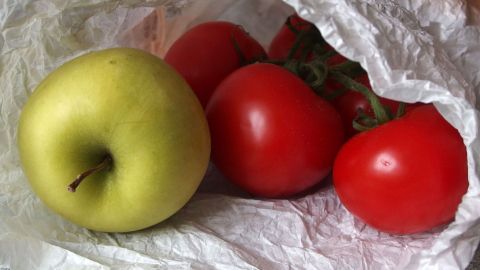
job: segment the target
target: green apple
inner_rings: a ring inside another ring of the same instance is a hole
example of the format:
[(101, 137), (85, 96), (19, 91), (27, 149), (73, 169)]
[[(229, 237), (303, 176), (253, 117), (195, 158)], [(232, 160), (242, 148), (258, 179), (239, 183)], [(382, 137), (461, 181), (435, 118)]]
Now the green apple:
[(163, 221), (183, 207), (195, 192), (204, 175), (209, 162), (210, 148), (210, 139), (207, 122), (201, 105), (185, 81), (170, 67), (157, 57), (137, 49), (115, 48), (86, 54), (66, 63), (47, 76), (34, 91), (22, 110), (18, 128), (18, 145), (22, 166), (33, 190), (46, 205), (69, 221), (93, 230), (109, 232), (128, 232), (148, 227)]

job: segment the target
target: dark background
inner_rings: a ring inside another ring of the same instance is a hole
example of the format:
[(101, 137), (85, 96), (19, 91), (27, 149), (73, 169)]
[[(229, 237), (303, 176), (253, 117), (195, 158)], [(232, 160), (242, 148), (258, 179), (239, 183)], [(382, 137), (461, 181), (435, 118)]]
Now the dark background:
[(473, 270), (480, 269), (480, 248), (477, 248), (477, 250), (473, 259), (469, 266), (468, 265), (467, 270)]

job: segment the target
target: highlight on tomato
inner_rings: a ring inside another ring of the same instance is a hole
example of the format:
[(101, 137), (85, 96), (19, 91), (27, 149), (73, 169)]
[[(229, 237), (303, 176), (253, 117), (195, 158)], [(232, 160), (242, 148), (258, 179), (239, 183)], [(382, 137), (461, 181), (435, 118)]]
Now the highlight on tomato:
[(426, 231), (453, 220), (455, 213), (468, 186), (466, 152), (465, 146), (460, 135), (437, 111), (433, 105), (424, 105), (413, 109), (404, 116), (353, 137), (341, 149), (334, 165), (333, 176), (335, 189), (341, 201), (350, 212), (371, 226), (385, 232), (399, 234), (408, 234)]
[[(187, 36), (167, 54), (169, 60), (187, 78), (205, 107), (212, 140), (212, 161), (228, 179), (244, 190), (257, 197), (286, 198), (303, 193), (324, 180), (332, 171), (333, 185), (341, 201), (352, 214), (380, 231), (398, 234), (407, 234), (426, 231), (451, 221), (468, 186), (466, 151), (461, 135), (436, 110), (433, 105), (408, 104), (379, 97), (372, 91), (367, 73), (359, 64), (344, 57), (327, 44), (316, 27), (294, 14), (285, 23), (274, 38), (269, 48), (269, 58), (253, 64), (265, 55), (263, 49), (247, 35), (221, 34), (224, 46), (217, 53), (226, 59), (210, 62), (216, 54), (207, 45), (203, 47), (205, 53), (186, 52), (195, 39)], [(205, 33), (197, 36), (199, 44), (206, 44)]]
[[(335, 160), (333, 171), (333, 182), (340, 200), (351, 213), (370, 225), (381, 231), (398, 234), (407, 234), (425, 231), (446, 223), (452, 220), (459, 204), (468, 187), (466, 152), (461, 136), (436, 110), (432, 105), (406, 104), (376, 96), (371, 88), (368, 76), (359, 64), (351, 61), (331, 50), (324, 42), (304, 43), (319, 39), (318, 34), (305, 26), (301, 29), (295, 28), (293, 22), (288, 22), (281, 30), (271, 46), (284, 46), (291, 49), (286, 53), (282, 53), (283, 61), (275, 61), (302, 79), (319, 95), (330, 101), (342, 118), (346, 134), (350, 139), (344, 144)], [(314, 39), (304, 35), (318, 35)]]
[(339, 115), (332, 105), (314, 93), (301, 79), (282, 67), (266, 63), (259, 63), (244, 67), (232, 73), (221, 83), (214, 93), (206, 109), (212, 140), (212, 161), (228, 179), (254, 196), (274, 198), (289, 197), (304, 191), (325, 179), (330, 172), (336, 155), (344, 140), (343, 126)]

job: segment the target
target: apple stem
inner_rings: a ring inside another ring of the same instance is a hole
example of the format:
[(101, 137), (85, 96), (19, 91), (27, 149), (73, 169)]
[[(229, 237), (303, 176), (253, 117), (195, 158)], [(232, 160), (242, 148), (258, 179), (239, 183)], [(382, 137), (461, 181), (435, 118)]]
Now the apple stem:
[(82, 173), (78, 175), (72, 183), (67, 186), (68, 191), (73, 192), (75, 192), (77, 188), (84, 179), (94, 173), (104, 169), (110, 165), (112, 161), (112, 159), (108, 154), (102, 161), (101, 163), (94, 167), (89, 169)]

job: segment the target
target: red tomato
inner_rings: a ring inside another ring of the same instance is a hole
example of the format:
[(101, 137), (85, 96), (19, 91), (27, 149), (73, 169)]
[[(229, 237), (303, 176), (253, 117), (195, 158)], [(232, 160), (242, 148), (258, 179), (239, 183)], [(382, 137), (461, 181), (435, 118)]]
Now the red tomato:
[(333, 172), (334, 186), (341, 201), (351, 213), (378, 230), (398, 234), (407, 234), (425, 231), (452, 220), (463, 195), (468, 188), (466, 150), (460, 135), (436, 110), (431, 104), (414, 108), (402, 118), (389, 122), (374, 129), (359, 134), (350, 139), (341, 149), (335, 161)]
[[(286, 59), (295, 42), (298, 35), (290, 29), (285, 23), (277, 33), (272, 40), (268, 51), (268, 55), (270, 59)], [(298, 31), (303, 31), (308, 30), (315, 26), (299, 17), (298, 15), (294, 14), (287, 19), (290, 23), (292, 27)], [(301, 54), (301, 47), (295, 54), (295, 58), (299, 58)]]
[(207, 107), (206, 112), (211, 131), (212, 143), (212, 160), (223, 174), (233, 182), (251, 194), (263, 197), (287, 197), (305, 190), (319, 182), (329, 174), (336, 154), (344, 139), (342, 124), (339, 115), (329, 103), (314, 94), (312, 90), (302, 80), (283, 68), (270, 64), (261, 63), (247, 66), (235, 71), (218, 86)]
[(211, 95), (220, 82), (229, 74), (243, 65), (241, 56), (237, 50), (235, 42), (241, 51), (245, 61), (250, 62), (260, 58), (266, 54), (261, 45), (255, 40), (241, 27), (229, 22), (215, 21), (197, 25), (185, 33), (177, 40), (172, 45), (165, 56), (165, 61), (175, 68), (186, 80), (196, 94), (203, 106), (205, 107)]

